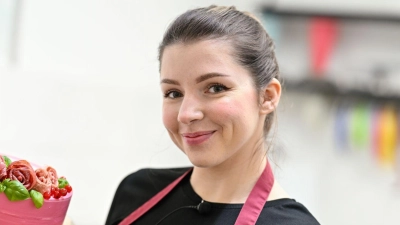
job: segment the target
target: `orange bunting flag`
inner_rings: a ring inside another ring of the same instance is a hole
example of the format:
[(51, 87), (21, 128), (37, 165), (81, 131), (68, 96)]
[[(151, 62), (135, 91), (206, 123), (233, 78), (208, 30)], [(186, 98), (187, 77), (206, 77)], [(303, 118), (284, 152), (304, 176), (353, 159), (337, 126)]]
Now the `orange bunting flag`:
[(377, 138), (378, 144), (375, 146), (379, 149), (376, 149), (378, 154), (378, 159), (381, 164), (385, 167), (389, 167), (390, 168), (394, 166), (395, 157), (395, 153), (397, 146), (398, 141), (397, 114), (395, 108), (390, 105), (386, 105), (382, 110), (379, 119), (378, 117)]

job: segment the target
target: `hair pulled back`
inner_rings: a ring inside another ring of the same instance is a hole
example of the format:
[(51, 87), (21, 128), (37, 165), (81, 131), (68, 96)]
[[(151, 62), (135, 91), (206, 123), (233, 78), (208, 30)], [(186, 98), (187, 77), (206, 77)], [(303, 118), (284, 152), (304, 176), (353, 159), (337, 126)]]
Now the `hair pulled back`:
[[(178, 43), (189, 43), (203, 40), (218, 39), (225, 40), (229, 42), (233, 48), (233, 56), (237, 61), (241, 65), (248, 69), (251, 74), (256, 88), (259, 91), (269, 83), (274, 78), (279, 79), (279, 67), (275, 55), (273, 42), (263, 27), (258, 19), (249, 13), (237, 10), (234, 6), (228, 7), (211, 5), (212, 6), (190, 10), (179, 16), (168, 28), (159, 47), (159, 55), (160, 69), (163, 53), (166, 47)], [(274, 112), (267, 115), (264, 126), (264, 135), (267, 135), (273, 122), (273, 116)]]

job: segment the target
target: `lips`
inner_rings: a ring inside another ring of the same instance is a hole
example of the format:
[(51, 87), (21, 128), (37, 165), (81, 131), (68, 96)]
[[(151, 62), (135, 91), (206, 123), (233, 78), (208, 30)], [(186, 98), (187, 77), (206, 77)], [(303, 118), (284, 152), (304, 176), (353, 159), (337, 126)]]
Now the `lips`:
[(202, 132), (187, 133), (183, 133), (182, 135), (187, 144), (192, 145), (197, 145), (202, 143), (209, 139), (212, 136), (215, 131), (200, 131)]

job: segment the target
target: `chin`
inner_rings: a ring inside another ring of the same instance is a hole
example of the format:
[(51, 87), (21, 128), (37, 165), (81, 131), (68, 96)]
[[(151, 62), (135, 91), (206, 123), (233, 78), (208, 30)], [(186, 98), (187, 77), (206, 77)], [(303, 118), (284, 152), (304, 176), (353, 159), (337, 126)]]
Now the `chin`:
[(216, 159), (211, 160), (206, 158), (193, 157), (189, 157), (190, 162), (194, 165), (193, 166), (201, 168), (210, 168), (219, 165), (219, 163), (214, 160)]

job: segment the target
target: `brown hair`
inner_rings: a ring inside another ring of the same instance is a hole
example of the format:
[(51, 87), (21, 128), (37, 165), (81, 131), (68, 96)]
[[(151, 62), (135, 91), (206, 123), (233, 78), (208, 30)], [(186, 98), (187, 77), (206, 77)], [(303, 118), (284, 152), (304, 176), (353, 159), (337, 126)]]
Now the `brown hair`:
[[(228, 41), (232, 44), (234, 51), (234, 56), (237, 61), (251, 72), (256, 88), (259, 91), (269, 83), (274, 78), (279, 79), (279, 69), (275, 55), (273, 42), (257, 18), (251, 14), (237, 10), (234, 6), (228, 7), (211, 5), (212, 6), (190, 10), (179, 16), (168, 28), (159, 47), (159, 60), (161, 69), (161, 61), (164, 50), (167, 46), (177, 43), (187, 43), (209, 39), (220, 39)], [(267, 135), (273, 122), (274, 111), (266, 117), (264, 128), (264, 135)]]

